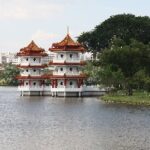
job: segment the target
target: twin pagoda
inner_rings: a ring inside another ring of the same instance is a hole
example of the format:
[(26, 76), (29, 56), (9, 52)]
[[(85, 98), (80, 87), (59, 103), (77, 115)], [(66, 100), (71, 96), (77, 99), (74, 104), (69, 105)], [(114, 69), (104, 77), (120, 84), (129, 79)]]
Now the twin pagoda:
[[(38, 47), (33, 41), (26, 47), (21, 49), (17, 54), (17, 55), (19, 59), (19, 65), (16, 67), (20, 68), (20, 75), (16, 77), (19, 81), (19, 83), (18, 88), (21, 93), (22, 96), (29, 95), (33, 96), (35, 95), (40, 96), (38, 95), (45, 96), (43, 95), (60, 96), (82, 96), (84, 89), (83, 85), (86, 78), (86, 75), (82, 73), (82, 67), (86, 64), (84, 60), (83, 62), (82, 56), (85, 51), (85, 49), (80, 43), (73, 41), (73, 40), (68, 33), (67, 35), (62, 41), (57, 43), (53, 43), (49, 51), (53, 52), (55, 54), (52, 61), (51, 61), (47, 64), (45, 64), (44, 57), (48, 56), (44, 49)], [(45, 73), (45, 70), (50, 68), (49, 67), (53, 68), (52, 73)]]

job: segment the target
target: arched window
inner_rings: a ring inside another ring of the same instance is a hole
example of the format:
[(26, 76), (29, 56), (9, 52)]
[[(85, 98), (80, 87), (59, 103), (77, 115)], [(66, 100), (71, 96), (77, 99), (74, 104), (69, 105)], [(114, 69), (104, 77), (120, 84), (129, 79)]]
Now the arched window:
[(35, 87), (36, 83), (36, 82), (34, 82), (33, 84)]
[(36, 61), (36, 58), (33, 58), (34, 61)]
[(74, 69), (70, 68), (70, 72), (71, 71)]
[(26, 85), (28, 85), (28, 82), (26, 82)]
[(28, 69), (25, 71), (28, 72)]
[(70, 85), (73, 85), (73, 82), (71, 80)]
[(26, 58), (26, 61), (28, 61), (28, 58)]
[(36, 72), (36, 69), (34, 69), (34, 72)]
[(63, 82), (60, 82), (60, 85), (63, 85)]
[(63, 68), (60, 68), (61, 71), (63, 71)]
[(64, 55), (63, 54), (59, 55), (61, 56), (62, 59)]

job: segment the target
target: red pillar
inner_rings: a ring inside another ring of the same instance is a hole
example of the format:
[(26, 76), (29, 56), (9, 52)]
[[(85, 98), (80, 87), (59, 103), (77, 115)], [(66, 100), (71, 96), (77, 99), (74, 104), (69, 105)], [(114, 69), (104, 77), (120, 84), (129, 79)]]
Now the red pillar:
[(55, 79), (54, 82), (54, 86), (56, 89), (57, 85), (57, 79)]
[(64, 79), (64, 84), (66, 88), (67, 83), (67, 79)]
[(54, 80), (52, 80), (52, 88), (54, 88)]
[(77, 82), (78, 84), (78, 88), (80, 88), (80, 79), (78, 79)]
[(31, 80), (29, 80), (29, 86), (31, 86)]
[(81, 85), (83, 85), (83, 79), (81, 79)]
[(55, 85), (56, 89), (58, 85), (58, 80), (56, 78), (56, 87)]

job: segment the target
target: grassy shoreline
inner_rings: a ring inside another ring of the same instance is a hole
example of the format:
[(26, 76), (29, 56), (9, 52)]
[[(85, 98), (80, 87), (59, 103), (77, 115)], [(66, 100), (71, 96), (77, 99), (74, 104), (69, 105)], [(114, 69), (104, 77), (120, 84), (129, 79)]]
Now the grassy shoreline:
[(101, 100), (107, 103), (111, 103), (122, 104), (137, 105), (148, 106), (150, 106), (150, 93), (144, 92), (134, 92), (133, 96), (128, 96), (122, 93), (107, 94), (101, 97)]

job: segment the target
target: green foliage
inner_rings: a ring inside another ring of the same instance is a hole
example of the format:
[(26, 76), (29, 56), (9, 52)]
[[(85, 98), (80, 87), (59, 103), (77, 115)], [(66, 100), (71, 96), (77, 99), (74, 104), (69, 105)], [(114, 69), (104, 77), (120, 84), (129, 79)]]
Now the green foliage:
[(13, 86), (17, 85), (17, 83), (16, 76), (19, 75), (19, 69), (17, 69), (15, 65), (9, 64), (5, 64), (7, 65), (4, 65), (5, 70), (1, 73), (0, 78), (0, 84), (3, 85), (9, 85)]
[(137, 17), (131, 14), (122, 14), (118, 15), (112, 16), (111, 17), (95, 27), (92, 31), (83, 33), (78, 37), (78, 41), (85, 45), (89, 51), (93, 52), (94, 54), (101, 51), (103, 49), (108, 47), (113, 37), (115, 36), (118, 38), (122, 39), (127, 45), (130, 43), (130, 39), (134, 39), (143, 43), (147, 45), (150, 40), (150, 18), (148, 17)]
[(96, 62), (94, 61), (88, 61), (86, 66), (83, 68), (83, 72), (88, 75), (88, 79), (86, 80), (86, 84), (89, 85), (93, 85), (98, 84), (99, 78), (99, 71), (100, 69), (97, 65), (96, 67)]
[(134, 105), (141, 105), (148, 106), (146, 105), (150, 106), (150, 94), (146, 92), (141, 91), (139, 92), (135, 91), (137, 92), (134, 92), (133, 96), (126, 96), (124, 92), (123, 91), (119, 91), (119, 92), (111, 94), (110, 93), (105, 95), (101, 98), (102, 100), (108, 103), (120, 103)]
[[(113, 87), (117, 87), (117, 85), (122, 85), (120, 86), (128, 90), (128, 95), (132, 95), (132, 89), (135, 88), (140, 87), (144, 88), (148, 90), (149, 85), (150, 71), (149, 67), (150, 61), (150, 48), (149, 46), (135, 40), (131, 40), (129, 44), (127, 46), (122, 40), (122, 45), (121, 43), (121, 39), (114, 38), (111, 43), (109, 47), (110, 48), (104, 49), (104, 50), (102, 54), (100, 54), (99, 59), (102, 70), (103, 68), (103, 72), (100, 76), (102, 83), (108, 86), (112, 85)], [(104, 82), (107, 81), (107, 83)]]

